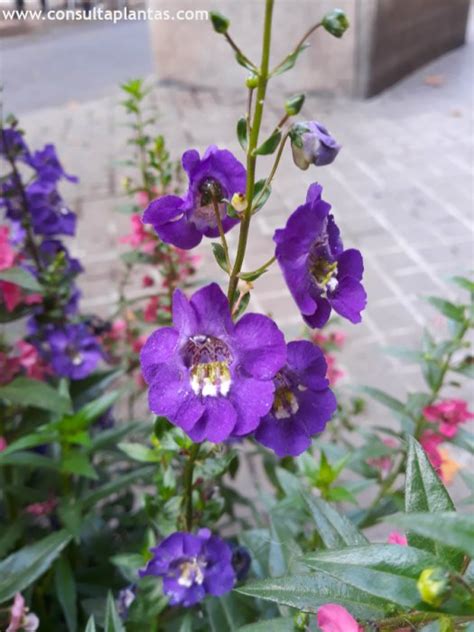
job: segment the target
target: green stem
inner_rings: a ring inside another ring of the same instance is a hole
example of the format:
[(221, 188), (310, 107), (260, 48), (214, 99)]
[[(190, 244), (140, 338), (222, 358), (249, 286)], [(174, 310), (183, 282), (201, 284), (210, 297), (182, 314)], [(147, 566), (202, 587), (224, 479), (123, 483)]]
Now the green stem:
[(194, 467), (200, 450), (201, 444), (197, 443), (191, 447), (189, 457), (184, 469), (183, 476), (184, 492), (183, 499), (184, 517), (185, 527), (188, 532), (191, 532), (193, 527), (193, 504), (192, 500)]
[(224, 252), (227, 269), (228, 273), (230, 274), (232, 267), (230, 259), (228, 246), (222, 222), (222, 219), (219, 211), (218, 202), (214, 196), (212, 196), (212, 201), (216, 218), (216, 221), (220, 237), (221, 242)]
[(276, 260), (276, 256), (274, 254), (272, 257), (261, 266), (255, 270), (251, 272), (245, 273), (241, 273), (240, 278), (243, 278), (247, 276), (251, 276), (263, 274)]
[[(299, 41), (292, 51), (287, 57), (297, 54), (299, 50), (303, 45), (307, 39), (311, 36), (314, 31), (322, 25), (321, 21), (308, 30), (304, 35)], [(285, 62), (287, 58), (286, 58), (281, 62), (272, 70), (271, 75), (273, 75)]]
[[(423, 625), (441, 618), (443, 613), (421, 613), (417, 613), (402, 615), (377, 621), (377, 629), (381, 632), (387, 632), (391, 630), (397, 630), (402, 627)], [(455, 616), (451, 618), (456, 625), (474, 620), (472, 616)]]
[(257, 69), (254, 63), (246, 57), (228, 33), (229, 32), (225, 32), (224, 35), (225, 38), (229, 44), (233, 49), (238, 57), (248, 65), (252, 70), (256, 71)]
[(241, 269), (244, 260), (247, 243), (252, 212), (252, 204), (255, 186), (256, 156), (254, 152), (258, 145), (258, 140), (263, 114), (267, 84), (269, 77), (269, 67), (271, 36), (272, 19), (274, 0), (266, 0), (265, 11), (261, 64), (258, 75), (258, 81), (255, 108), (247, 152), (247, 178), (246, 193), (247, 207), (244, 213), (241, 223), (236, 257), (229, 281), (228, 296), (229, 301), (232, 305), (235, 299), (235, 294)]
[(279, 165), (284, 148), (289, 135), (287, 132), (283, 137), (281, 141), (276, 155), (275, 160), (269, 175), (266, 180), (264, 185), (252, 205), (253, 208), (257, 207), (261, 199), (270, 185), (276, 172)]

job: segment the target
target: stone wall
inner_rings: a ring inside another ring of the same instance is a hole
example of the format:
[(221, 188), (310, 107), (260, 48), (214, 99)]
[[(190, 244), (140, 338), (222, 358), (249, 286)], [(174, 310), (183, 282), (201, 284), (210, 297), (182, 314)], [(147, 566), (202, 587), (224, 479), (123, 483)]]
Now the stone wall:
[[(311, 47), (303, 53), (289, 79), (277, 79), (285, 82), (285, 91), (292, 92), (302, 90), (325, 95), (366, 97), (375, 94), (434, 57), (463, 43), (470, 0), (317, 0), (277, 0), (275, 4), (272, 62), (277, 63), (285, 53), (292, 49), (303, 33), (329, 10), (336, 6), (345, 10), (352, 25), (341, 41), (322, 31), (311, 37)], [(150, 21), (150, 29), (158, 79), (163, 81), (208, 87), (237, 87), (245, 78), (247, 71), (231, 61), (232, 52), (223, 38), (216, 35), (207, 21)], [(251, 59), (258, 61), (264, 0), (186, 0), (149, 0), (150, 6), (156, 10), (199, 9), (220, 11), (231, 19), (231, 31), (234, 38)]]

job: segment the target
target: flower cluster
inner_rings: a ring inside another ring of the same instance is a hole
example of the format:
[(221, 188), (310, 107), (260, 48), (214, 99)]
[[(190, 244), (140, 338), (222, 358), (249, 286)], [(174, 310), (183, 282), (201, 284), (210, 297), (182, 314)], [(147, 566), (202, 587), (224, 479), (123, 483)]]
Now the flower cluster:
[[(11, 127), (1, 129), (0, 157), (8, 172), (2, 183), (2, 198), (0, 203), (10, 224), (0, 227), (0, 270), (13, 272), (12, 280), (0, 280), (0, 305), (14, 317), (28, 314), (28, 336), (11, 351), (2, 350), (0, 359), (9, 380), (21, 371), (29, 377), (42, 380), (48, 374), (75, 379), (86, 377), (95, 369), (102, 357), (102, 352), (93, 329), (79, 313), (80, 292), (75, 283), (76, 276), (83, 271), (80, 261), (71, 256), (66, 246), (59, 237), (63, 235), (71, 236), (75, 234), (76, 215), (68, 209), (58, 189), (61, 179), (77, 183), (77, 178), (66, 173), (59, 160), (54, 146), (49, 144), (39, 151), (30, 151), (15, 122)], [(38, 291), (24, 290), (16, 280), (15, 271), (32, 278), (29, 286), (36, 285)]]

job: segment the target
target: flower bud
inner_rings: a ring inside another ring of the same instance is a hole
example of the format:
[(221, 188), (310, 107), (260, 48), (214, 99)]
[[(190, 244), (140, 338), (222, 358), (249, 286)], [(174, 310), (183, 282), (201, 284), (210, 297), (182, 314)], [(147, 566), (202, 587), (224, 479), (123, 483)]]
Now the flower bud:
[(214, 29), (217, 33), (222, 34), (226, 33), (229, 27), (230, 23), (229, 19), (217, 12), (210, 12), (210, 16), (212, 24)]
[(285, 110), (288, 115), (293, 116), (299, 113), (304, 103), (305, 99), (305, 94), (300, 94), (292, 97), (286, 101), (285, 106)]
[(299, 612), (295, 614), (293, 621), (294, 630), (299, 632), (299, 631), (303, 632), (306, 631), (309, 624), (309, 614), (305, 612)]
[(239, 212), (242, 212), (246, 210), (247, 206), (247, 200), (244, 194), (242, 193), (236, 193), (238, 192), (234, 193), (231, 199), (231, 204), (234, 209)]
[(290, 129), (290, 136), (294, 163), (301, 169), (306, 170), (311, 163), (317, 166), (323, 166), (332, 163), (335, 159), (341, 147), (324, 126), (315, 120), (302, 123), (297, 123)]
[(250, 74), (247, 78), (245, 83), (246, 83), (247, 88), (251, 89), (255, 89), (258, 85), (258, 79), (257, 75), (253, 74)]
[(349, 21), (344, 11), (340, 9), (335, 9), (331, 11), (323, 18), (322, 23), (323, 27), (331, 34), (336, 37), (341, 38), (346, 30), (349, 28)]
[(450, 590), (449, 573), (441, 568), (437, 567), (438, 568), (430, 568), (423, 570), (418, 579), (417, 583), (417, 587), (421, 597), (424, 602), (435, 607), (439, 607)]

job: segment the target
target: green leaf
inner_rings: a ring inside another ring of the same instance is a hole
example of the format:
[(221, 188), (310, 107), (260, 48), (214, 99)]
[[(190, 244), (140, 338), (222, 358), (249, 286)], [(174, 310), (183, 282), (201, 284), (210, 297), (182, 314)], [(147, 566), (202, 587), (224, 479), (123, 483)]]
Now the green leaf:
[(42, 576), (69, 543), (71, 536), (67, 531), (58, 531), (38, 541), (19, 550), (0, 562), (0, 603), (7, 601), (16, 593), (24, 590)]
[(238, 632), (295, 632), (294, 621), (293, 617), (285, 618), (269, 619), (247, 625), (240, 628)]
[(105, 626), (104, 628), (105, 632), (126, 632), (124, 627), (118, 614), (112, 592), (109, 591), (107, 597), (105, 619)]
[(240, 145), (244, 152), (248, 151), (247, 150), (247, 120), (243, 117), (238, 120), (237, 127), (237, 137)]
[(255, 154), (260, 155), (269, 155), (274, 153), (278, 146), (280, 142), (281, 138), (281, 131), (277, 130), (257, 148), (254, 151)]
[(99, 479), (97, 473), (91, 463), (88, 454), (77, 450), (70, 450), (63, 458), (60, 465), (61, 471), (95, 480)]
[(238, 319), (246, 310), (250, 301), (251, 296), (250, 292), (246, 292), (243, 296), (239, 302), (239, 306), (234, 315), (235, 319)]
[(0, 388), (0, 398), (4, 399), (13, 404), (25, 407), (29, 406), (55, 412), (59, 414), (72, 412), (70, 399), (58, 393), (59, 392), (46, 383), (24, 377), (18, 377), (7, 385)]
[(96, 632), (96, 629), (95, 620), (93, 616), (91, 616), (88, 621), (85, 630), (85, 632)]
[(31, 291), (38, 292), (42, 292), (43, 288), (32, 274), (26, 270), (20, 267), (15, 267), (0, 271), (0, 280), (9, 282)]
[(371, 387), (365, 386), (361, 390), (369, 395), (374, 399), (388, 408), (399, 414), (405, 415), (406, 413), (405, 406), (402, 402), (379, 389)]
[[(448, 512), (439, 512), (434, 515), (429, 513), (420, 513), (400, 514), (393, 516), (394, 523), (407, 528), (425, 540), (429, 540), (435, 542), (437, 547), (443, 551), (450, 547), (466, 554), (470, 557), (474, 557), (474, 520), (472, 516), (468, 515), (461, 515), (453, 511)], [(447, 557), (447, 561), (452, 561), (452, 554)]]
[(310, 511), (319, 535), (325, 547), (329, 549), (340, 548), (351, 545), (363, 545), (367, 544), (367, 539), (348, 518), (340, 514), (330, 505), (320, 498), (306, 496), (305, 494), (304, 499)]
[(319, 607), (327, 603), (336, 603), (346, 608), (356, 617), (364, 620), (381, 618), (392, 606), (386, 601), (328, 575), (324, 573), (314, 573), (254, 581), (236, 589), (239, 592), (257, 598), (267, 600), (309, 612), (316, 613)]
[(71, 417), (74, 422), (82, 427), (87, 427), (110, 408), (111, 408), (118, 398), (120, 393), (117, 391), (113, 391), (104, 394), (100, 397), (88, 403)]
[(131, 484), (139, 480), (148, 478), (153, 472), (154, 468), (149, 466), (138, 469), (135, 469), (122, 475), (116, 474), (113, 480), (85, 495), (81, 498), (80, 502), (84, 510), (91, 508), (99, 501), (109, 496), (118, 492), (126, 492)]
[(216, 242), (212, 242), (211, 245), (215, 259), (219, 266), (227, 273), (229, 272), (227, 266), (226, 258), (224, 248), (220, 243)]
[(0, 466), (9, 465), (40, 468), (44, 468), (57, 470), (59, 466), (57, 461), (45, 456), (29, 451), (16, 451), (18, 452), (4, 454), (0, 452)]
[(0, 454), (0, 461), (7, 455), (23, 450), (54, 442), (57, 438), (57, 435), (50, 433), (37, 432), (21, 437), (7, 446)]
[(290, 116), (294, 116), (299, 113), (304, 103), (305, 99), (305, 94), (297, 94), (288, 99), (285, 104), (285, 109), (286, 113)]
[(252, 210), (253, 214), (257, 213), (265, 204), (269, 198), (271, 194), (271, 187), (269, 184), (264, 190), (266, 179), (261, 179), (255, 183), (253, 200), (252, 203)]
[(277, 76), (293, 68), (300, 54), (307, 48), (308, 48), (309, 44), (304, 44), (296, 50), (285, 58), (275, 69), (272, 73), (272, 76)]
[(209, 620), (211, 632), (233, 632), (239, 629), (243, 625), (255, 619), (257, 613), (254, 605), (251, 600), (235, 592), (231, 592), (221, 597), (213, 597), (206, 599), (205, 604), (206, 610)]
[(118, 445), (119, 449), (132, 459), (139, 462), (146, 463), (152, 462), (156, 462), (160, 460), (160, 455), (152, 449), (144, 445), (137, 443), (125, 443), (125, 442)]
[(322, 550), (306, 554), (302, 558), (303, 563), (315, 570), (324, 570), (327, 564), (344, 567), (351, 566), (381, 571), (414, 579), (418, 578), (420, 573), (426, 568), (432, 566), (439, 566), (439, 560), (432, 554), (426, 551), (407, 546), (387, 544), (371, 544), (363, 546), (349, 547), (338, 550)]
[[(431, 465), (424, 450), (414, 437), (408, 437), (408, 450), (406, 470), (405, 495), (405, 509), (406, 513), (422, 512), (436, 513), (446, 511), (454, 511), (454, 505), (446, 489)], [(408, 534), (408, 540), (411, 545), (437, 554), (441, 559), (446, 561), (456, 568), (462, 563), (459, 554), (446, 547), (433, 544), (432, 540), (428, 539), (416, 534)], [(431, 519), (436, 525), (436, 517), (431, 515)]]
[(441, 313), (449, 319), (458, 322), (463, 322), (465, 318), (465, 310), (464, 306), (455, 305), (452, 303), (443, 299), (436, 297), (428, 297), (427, 301), (433, 306)]
[(452, 281), (458, 285), (460, 287), (468, 291), (469, 292), (474, 294), (474, 282), (473, 282), (467, 278), (460, 276), (456, 276), (452, 278)]
[(77, 602), (76, 587), (74, 575), (69, 561), (67, 557), (64, 555), (59, 558), (55, 564), (55, 573), (54, 577), (55, 585), (55, 592), (62, 608), (69, 632), (76, 632), (77, 628)]

